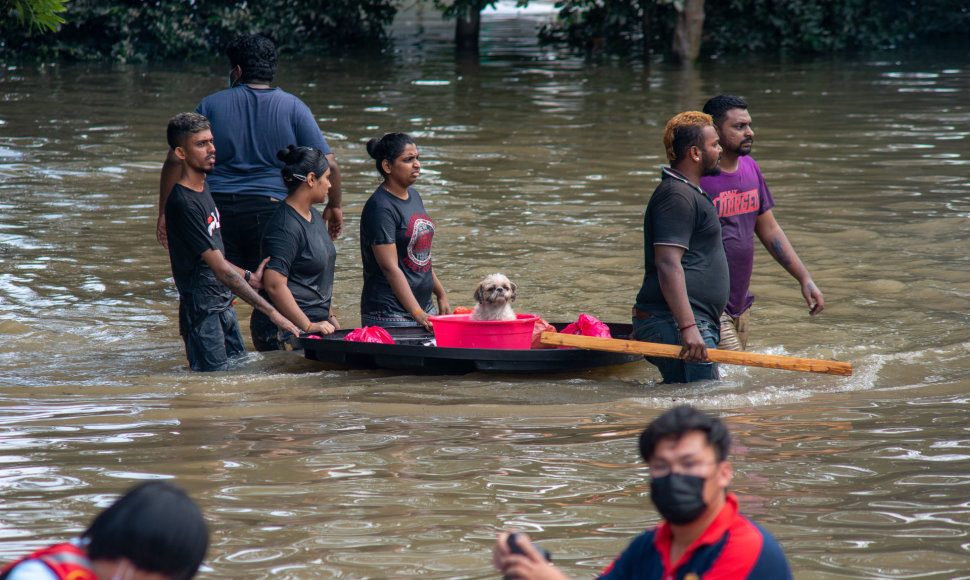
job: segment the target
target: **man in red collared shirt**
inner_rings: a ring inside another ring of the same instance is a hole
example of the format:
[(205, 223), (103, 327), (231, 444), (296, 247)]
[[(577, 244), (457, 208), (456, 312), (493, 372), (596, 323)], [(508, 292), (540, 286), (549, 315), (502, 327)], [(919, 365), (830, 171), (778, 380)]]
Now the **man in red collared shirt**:
[[(685, 405), (667, 411), (652, 422), (640, 436), (640, 451), (651, 470), (651, 499), (664, 519), (659, 526), (638, 536), (616, 560), (604, 570), (601, 579), (676, 580), (739, 580), (747, 579), (790, 580), (792, 576), (786, 559), (776, 540), (766, 531), (739, 513), (737, 498), (726, 491), (732, 477), (732, 467), (727, 459), (730, 437), (726, 425), (720, 420)], [(507, 543), (508, 534), (501, 534), (494, 550), (494, 563), (506, 576), (532, 580), (562, 580), (567, 577), (548, 562), (522, 534), (516, 538), (523, 554), (512, 554)]]

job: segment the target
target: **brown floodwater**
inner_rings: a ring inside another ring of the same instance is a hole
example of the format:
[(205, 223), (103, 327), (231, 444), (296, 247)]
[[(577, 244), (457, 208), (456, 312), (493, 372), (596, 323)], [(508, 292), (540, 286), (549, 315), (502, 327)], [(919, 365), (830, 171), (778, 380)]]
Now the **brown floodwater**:
[(361, 274), (357, 231), (361, 206), (378, 181), (363, 143), (389, 130), (413, 133), (425, 166), (418, 186), (437, 225), (434, 262), (454, 306), (471, 306), (474, 284), (485, 274), (501, 269), (520, 286), (517, 310), (569, 322), (582, 313), (625, 323), (642, 276), (642, 214), (664, 161), (660, 134), (667, 118), (722, 91), (747, 97), (757, 135), (754, 150), (778, 204), (774, 213), (825, 294), (825, 313), (810, 319), (796, 283), (759, 247), (755, 265), (751, 352), (851, 361), (856, 372), (846, 377), (725, 366), (718, 382), (668, 387), (646, 362), (572, 374), (423, 376), (323, 367), (294, 353), (251, 354), (242, 369), (205, 375), (188, 371), (177, 329), (177, 299), (166, 254), (153, 237), (166, 120), (227, 83), (224, 61), (160, 65), (8, 64), (0, 70), (0, 560), (76, 534), (121, 491), (143, 479), (170, 478), (197, 498), (212, 528), (212, 544), (201, 578), (493, 578), (489, 551), (496, 532), (513, 526), (530, 532), (576, 578), (591, 578), (640, 531), (656, 522), (635, 437), (649, 420), (676, 403), (693, 403), (726, 419), (736, 437), (734, 486), (744, 510), (779, 538), (798, 578), (970, 578), (970, 256), (970, 69), (967, 50), (868, 54), (845, 58), (725, 57), (686, 71), (621, 61), (592, 62), (534, 44), (532, 20), (487, 19), (480, 59), (454, 59), (449, 28), (429, 22), (404, 26), (395, 51), (381, 56), (283, 58), (277, 83), (307, 101), (342, 165), (347, 229), (339, 241), (334, 303), (345, 324), (357, 324)]

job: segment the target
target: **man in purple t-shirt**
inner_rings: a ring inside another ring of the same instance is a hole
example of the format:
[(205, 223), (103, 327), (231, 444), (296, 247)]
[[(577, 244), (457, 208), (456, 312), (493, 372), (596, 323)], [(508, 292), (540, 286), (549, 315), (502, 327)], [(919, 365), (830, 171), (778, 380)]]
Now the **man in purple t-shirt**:
[(723, 148), (719, 164), (721, 172), (718, 176), (705, 177), (700, 180), (701, 187), (714, 201), (722, 227), (722, 237), (730, 274), (730, 296), (721, 320), (721, 338), (718, 348), (730, 350), (745, 350), (748, 337), (748, 311), (755, 298), (749, 290), (753, 266), (755, 233), (776, 261), (784, 267), (800, 284), (802, 293), (810, 308), (809, 315), (819, 314), (824, 308), (823, 296), (773, 216), (772, 209), (775, 203), (756, 162), (749, 156), (753, 143), (753, 132), (747, 103), (738, 96), (720, 95), (709, 100), (702, 111), (712, 116)]

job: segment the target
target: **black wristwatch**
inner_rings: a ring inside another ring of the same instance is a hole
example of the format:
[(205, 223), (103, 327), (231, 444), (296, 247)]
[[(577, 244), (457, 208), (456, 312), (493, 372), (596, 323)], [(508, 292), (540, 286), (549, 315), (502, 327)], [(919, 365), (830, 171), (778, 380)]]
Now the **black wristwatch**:
[(252, 274), (249, 270), (245, 270), (244, 278), (247, 283), (250, 282), (252, 275)]

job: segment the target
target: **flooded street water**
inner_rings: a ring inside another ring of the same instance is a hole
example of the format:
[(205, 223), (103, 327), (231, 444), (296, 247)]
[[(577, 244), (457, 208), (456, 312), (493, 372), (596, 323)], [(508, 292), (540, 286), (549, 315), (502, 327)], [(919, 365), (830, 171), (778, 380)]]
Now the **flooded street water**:
[[(591, 578), (639, 532), (657, 521), (635, 439), (647, 422), (676, 403), (693, 403), (726, 419), (735, 437), (734, 482), (743, 510), (777, 536), (799, 579), (885, 578), (970, 579), (970, 256), (970, 69), (967, 50), (867, 55), (848, 60), (733, 57), (707, 62), (690, 71), (625, 62), (594, 63), (535, 45), (530, 20), (487, 19), (480, 58), (455, 61), (448, 27), (421, 27), (380, 58), (283, 58), (276, 83), (308, 103), (342, 165), (346, 233), (338, 240), (334, 305), (344, 325), (356, 325), (362, 281), (357, 231), (362, 204), (379, 182), (363, 143), (390, 130), (414, 135), (424, 163), (418, 188), (435, 223), (434, 265), (455, 306), (471, 306), (474, 286), (482, 276), (500, 269), (519, 285), (517, 310), (568, 323), (583, 313), (625, 323), (642, 278), (642, 215), (664, 162), (661, 134), (666, 119), (723, 91), (743, 95), (752, 107), (756, 158), (776, 199), (775, 215), (825, 295), (825, 313), (810, 319), (796, 283), (759, 246), (754, 263), (751, 351), (853, 362), (852, 378), (722, 365), (722, 381), (669, 387), (646, 362), (566, 375), (430, 377), (332, 369), (290, 353), (252, 354), (245, 369), (203, 375), (188, 370), (177, 328), (177, 300), (167, 254), (153, 237), (166, 120), (228, 83), (226, 62), (140, 66), (10, 64), (0, 72), (0, 561), (77, 533), (122, 490), (145, 478), (170, 478), (197, 499), (213, 530), (203, 578), (494, 578), (489, 551), (499, 529), (524, 528), (575, 578)], [(238, 306), (248, 344), (248, 305)]]

